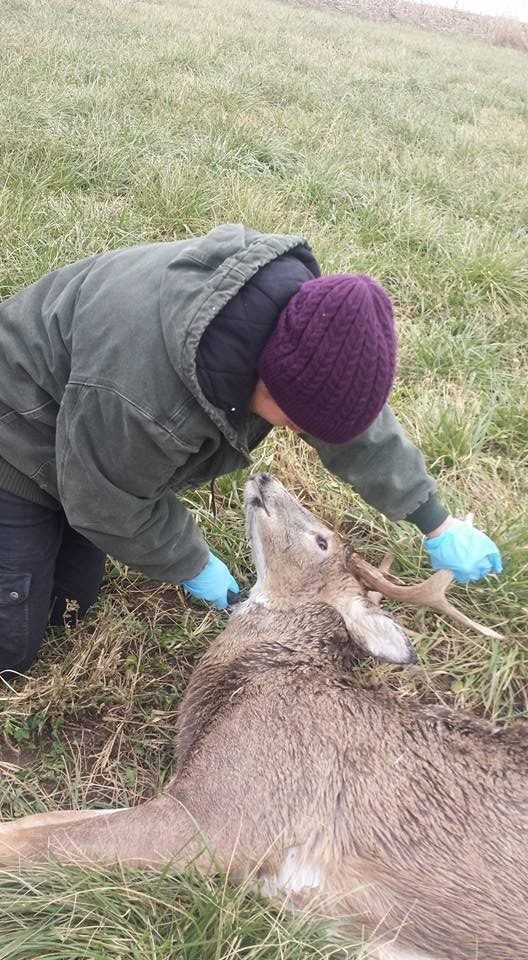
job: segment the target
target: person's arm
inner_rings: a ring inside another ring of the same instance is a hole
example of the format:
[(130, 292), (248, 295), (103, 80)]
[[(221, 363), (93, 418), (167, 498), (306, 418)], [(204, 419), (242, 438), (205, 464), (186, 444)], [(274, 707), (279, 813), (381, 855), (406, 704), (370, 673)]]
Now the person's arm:
[(335, 475), (353, 486), (363, 500), (393, 520), (408, 520), (413, 523), (425, 534), (445, 521), (449, 514), (436, 495), (436, 483), (426, 469), (423, 455), (408, 438), (389, 406), (386, 405), (368, 430), (346, 444), (328, 444), (307, 436), (303, 437), (317, 450), (324, 465)]
[(66, 391), (58, 418), (56, 443), (59, 496), (69, 524), (106, 553), (157, 580), (175, 583), (194, 577), (209, 563), (209, 550), (189, 511), (169, 489), (169, 480), (188, 456), (188, 451), (179, 446), (177, 439), (135, 406), (112, 390), (99, 387), (69, 385)]
[(436, 482), (427, 472), (423, 455), (408, 438), (387, 404), (368, 430), (347, 444), (337, 445), (326, 444), (309, 437), (304, 438), (317, 449), (324, 465), (335, 475), (352, 485), (364, 500), (392, 520), (406, 520), (416, 525), (425, 536), (424, 543), (434, 569), (449, 569), (459, 582), (477, 580), (491, 572), (498, 573), (502, 570), (500, 553), (494, 542), (484, 533), (470, 524), (452, 517), (436, 495)]

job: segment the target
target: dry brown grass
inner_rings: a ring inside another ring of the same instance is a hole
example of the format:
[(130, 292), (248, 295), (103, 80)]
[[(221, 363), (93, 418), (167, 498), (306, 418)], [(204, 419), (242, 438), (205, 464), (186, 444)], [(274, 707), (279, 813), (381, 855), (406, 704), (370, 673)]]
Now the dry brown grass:
[(520, 22), (508, 17), (495, 18), (495, 22), (490, 27), (490, 38), (492, 43), (498, 46), (503, 46), (521, 50), (528, 51), (528, 27)]
[(306, 6), (323, 7), (355, 15), (362, 18), (415, 25), (425, 29), (441, 32), (457, 33), (500, 46), (528, 51), (528, 25), (509, 17), (493, 17), (475, 14), (464, 11), (414, 3), (409, 0), (286, 0), (290, 2)]

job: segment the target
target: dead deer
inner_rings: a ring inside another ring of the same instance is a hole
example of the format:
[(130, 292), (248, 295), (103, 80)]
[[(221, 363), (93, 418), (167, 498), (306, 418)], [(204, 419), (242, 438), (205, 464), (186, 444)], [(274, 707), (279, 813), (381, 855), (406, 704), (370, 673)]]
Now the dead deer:
[[(521, 960), (528, 957), (528, 748), (522, 740), (459, 714), (401, 700), (382, 688), (358, 683), (359, 659), (368, 655), (397, 664), (409, 664), (417, 657), (401, 626), (369, 601), (342, 540), (266, 473), (248, 480), (245, 495), (248, 533), (258, 577), (248, 599), (240, 603), (193, 673), (179, 715), (177, 773), (160, 797), (135, 808), (116, 811), (61, 812), (24, 818), (0, 827), (0, 857), (5, 864), (56, 858), (65, 863), (155, 866), (172, 861), (180, 869), (192, 863), (203, 871), (222, 869), (234, 880), (255, 880), (263, 894), (286, 899), (289, 904), (358, 926), (375, 939), (372, 955), (388, 960)], [(400, 599), (422, 602), (431, 585), (420, 592), (388, 581)], [(385, 591), (386, 579), (373, 571), (368, 586)]]

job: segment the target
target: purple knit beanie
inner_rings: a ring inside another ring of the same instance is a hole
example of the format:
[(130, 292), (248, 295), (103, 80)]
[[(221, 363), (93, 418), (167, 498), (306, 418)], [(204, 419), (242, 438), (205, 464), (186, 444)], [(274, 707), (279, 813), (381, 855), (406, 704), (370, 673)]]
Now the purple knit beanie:
[(276, 326), (259, 359), (258, 373), (274, 400), (292, 422), (317, 439), (330, 443), (344, 443), (359, 435), (371, 425), (387, 400), (394, 380), (397, 345), (391, 300), (382, 286), (367, 275), (340, 274), (318, 278), (305, 282), (280, 313)]

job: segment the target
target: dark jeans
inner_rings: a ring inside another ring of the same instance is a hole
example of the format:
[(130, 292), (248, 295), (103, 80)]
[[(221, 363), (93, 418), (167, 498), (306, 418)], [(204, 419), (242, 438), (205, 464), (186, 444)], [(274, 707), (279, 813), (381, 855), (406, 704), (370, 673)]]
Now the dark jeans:
[(63, 625), (67, 599), (78, 603), (78, 616), (82, 617), (97, 598), (104, 570), (105, 554), (69, 526), (63, 511), (54, 511), (0, 490), (0, 671), (10, 670), (23, 671), (36, 659), (47, 625)]

